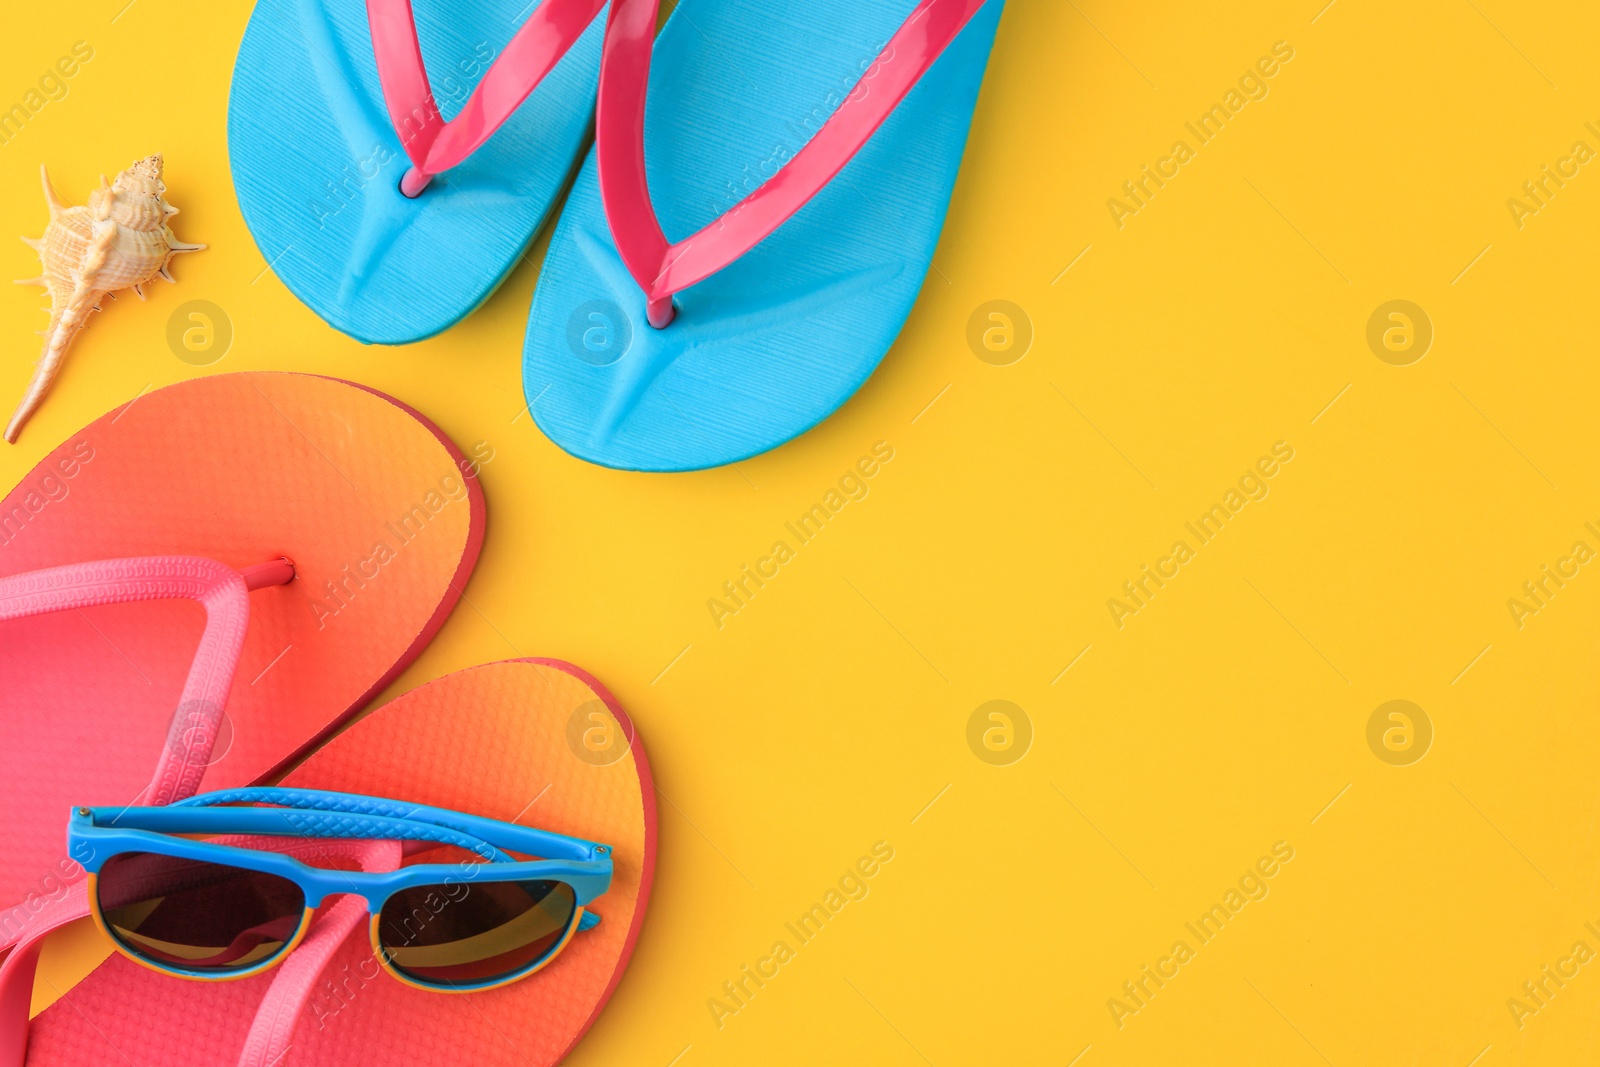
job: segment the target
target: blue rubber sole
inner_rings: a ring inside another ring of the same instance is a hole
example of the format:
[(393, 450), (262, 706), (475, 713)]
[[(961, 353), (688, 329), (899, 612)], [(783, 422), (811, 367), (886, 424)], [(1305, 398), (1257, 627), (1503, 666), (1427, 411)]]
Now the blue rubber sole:
[[(461, 165), (441, 175), (415, 200), (402, 196), (398, 184), (409, 165), (383, 102), (364, 4), (349, 0), (258, 0), (240, 46), (229, 98), (229, 144), (234, 182), (244, 217), (265, 259), (292, 292), (334, 328), (367, 343), (398, 344), (421, 340), (450, 327), (485, 300), (511, 270), (543, 224), (576, 162), (591, 125), (606, 11), (491, 139)], [(495, 57), (537, 4), (524, 0), (413, 0), (419, 37), (437, 102), (446, 119), (454, 116)]]
[[(557, 225), (534, 298), (524, 353), (525, 395), (541, 430), (572, 455), (609, 467), (648, 471), (694, 470), (734, 462), (774, 448), (813, 427), (853, 395), (884, 357), (907, 318), (933, 259), (1004, 0), (989, 0), (847, 167), (804, 208), (739, 261), (677, 295), (677, 317), (665, 330), (647, 325), (644, 297), (617, 255), (600, 199), (592, 150)], [(684, 238), (726, 211), (786, 161), (828, 117), (916, 5), (914, 0), (815, 0), (786, 6), (765, 0), (681, 0), (655, 44), (646, 115), (646, 165), (654, 204), (669, 241)]]

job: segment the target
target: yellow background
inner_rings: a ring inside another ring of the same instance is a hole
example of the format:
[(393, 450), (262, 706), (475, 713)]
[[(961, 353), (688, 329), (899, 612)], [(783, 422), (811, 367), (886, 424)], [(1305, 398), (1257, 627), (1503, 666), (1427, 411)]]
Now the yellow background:
[[(467, 598), (396, 692), (457, 668), (515, 654), (566, 657), (603, 678), (641, 725), (662, 791), (658, 889), (631, 971), (572, 1064), (1005, 1063), (1566, 1064), (1591, 1061), (1600, 1024), (1600, 965), (1590, 964), (1519, 1028), (1505, 1002), (1600, 926), (1596, 694), (1600, 567), (1590, 564), (1519, 630), (1506, 602), (1600, 524), (1594, 278), (1600, 164), (1591, 163), (1520, 229), (1506, 203), (1600, 124), (1599, 14), (1589, 5), (1453, 0), (1206, 4), (1012, 0), (1003, 21), (934, 272), (898, 344), (860, 394), (812, 434), (740, 466), (672, 477), (611, 472), (568, 458), (521, 414), (521, 344), (543, 240), (486, 306), (438, 339), (406, 348), (365, 348), (324, 327), (266, 269), (231, 196), (225, 122), (228, 81), (247, 6), (99, 0), (13, 8), (0, 41), (0, 103), (10, 103), (79, 39), (96, 55), (0, 153), (0, 233), (40, 233), (39, 162), (73, 201), (136, 157), (162, 150), (181, 238), (209, 243), (143, 304), (124, 296), (91, 323), (43, 411), (0, 460), (6, 486), (73, 429), (145, 389), (204, 373), (268, 368), (313, 371), (361, 381), (417, 406), (464, 446), (488, 441), (489, 535)], [(895, 449), (869, 490), (719, 631), (705, 604), (879, 440)], [(1269, 487), (1120, 630), (1105, 605), (1278, 440), (1295, 449)], [(717, 1028), (707, 1004), (880, 839), (896, 858), (744, 1008)], [(1105, 201), (1159, 158), (1280, 39), (1295, 58), (1143, 208), (1117, 228)], [(237, 334), (226, 358), (202, 370), (175, 359), (164, 338), (168, 315), (189, 298), (224, 307)], [(0, 401), (21, 395), (45, 318), (35, 289), (0, 292)], [(1414, 300), (1434, 323), (1432, 350), (1404, 368), (1381, 363), (1365, 342), (1368, 316), (1390, 299)], [(1014, 701), (1033, 724), (1032, 750), (1011, 766), (988, 766), (967, 745), (968, 717), (992, 699)], [(1424, 708), (1436, 736), (1421, 762), (1391, 767), (1367, 747), (1367, 718), (1392, 698)], [(1036, 336), (1020, 362), (990, 366), (967, 346), (968, 317), (995, 298), (1025, 308)], [(1279, 840), (1295, 854), (1209, 946), (1184, 931)], [(1142, 1010), (1116, 1025), (1106, 1003), (1182, 938), (1197, 954)], [(83, 938), (50, 961), (58, 978), (92, 956)], [(35, 274), (33, 253), (17, 243), (3, 263), (17, 278)]]

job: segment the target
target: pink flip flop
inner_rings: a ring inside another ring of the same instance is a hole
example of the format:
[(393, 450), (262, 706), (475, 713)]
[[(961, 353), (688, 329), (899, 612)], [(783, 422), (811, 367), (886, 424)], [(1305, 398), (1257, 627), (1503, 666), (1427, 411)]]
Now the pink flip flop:
[(43, 459), (0, 504), (0, 722), (8, 740), (0, 754), (0, 815), (6, 823), (6, 848), (0, 858), (0, 954), (64, 901), (81, 870), (65, 853), (66, 815), (75, 804), (164, 803), (207, 787), (250, 784), (289, 764), (342, 724), (417, 656), (453, 606), (480, 550), (486, 513), (475, 470), (488, 452), (469, 458), (416, 412), (374, 391), (337, 380), (297, 374), (252, 373), (207, 377), (152, 392), (88, 425)]
[[(303, 1067), (364, 1063), (503, 1067), (557, 1064), (587, 1031), (617, 986), (639, 936), (651, 886), (656, 847), (654, 791), (643, 746), (627, 715), (600, 683), (576, 667), (553, 660), (526, 659), (489, 664), (447, 676), (404, 694), (333, 739), (285, 778), (284, 786), (379, 796), (527, 825), (611, 846), (614, 869), (609, 889), (587, 906), (601, 921), (578, 932), (554, 962), (525, 978), (497, 988), (454, 995), (408, 986), (382, 970), (367, 939), (367, 905), (360, 896), (336, 896), (319, 911), (303, 941), (277, 967), (236, 981), (188, 982), (140, 966), (118, 953), (33, 1020), (25, 1063), (30, 1067), (59, 1067), (106, 1062)], [(398, 843), (306, 839), (288, 845), (300, 858), (320, 866), (355, 864), (384, 871), (401, 862)], [(0, 1019), (0, 1065), (22, 1066), (23, 1028)], [(16, 1005), (22, 969), (10, 961), (0, 969), (0, 1004)], [(406, 856), (406, 862), (436, 862), (432, 850)]]

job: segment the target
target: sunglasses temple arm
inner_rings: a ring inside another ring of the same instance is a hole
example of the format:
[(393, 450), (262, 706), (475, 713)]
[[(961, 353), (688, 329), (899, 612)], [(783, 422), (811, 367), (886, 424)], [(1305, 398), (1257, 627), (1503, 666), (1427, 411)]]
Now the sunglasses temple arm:
[[(306, 839), (327, 838), (413, 840), (457, 846), (490, 861), (503, 862), (511, 859), (504, 851), (471, 832), (434, 822), (350, 812), (329, 812), (303, 808), (265, 807), (220, 807), (167, 805), (158, 807), (98, 808), (91, 810), (92, 825), (83, 829), (84, 834), (107, 829), (176, 834), (199, 833), (243, 834)], [(318, 817), (333, 813), (341, 817), (336, 823)]]
[(252, 803), (274, 804), (293, 809), (397, 819), (409, 822), (436, 825), (481, 839), (500, 848), (555, 858), (580, 860), (591, 858), (599, 846), (594, 842), (533, 827), (427, 806), (340, 792), (279, 787), (245, 787), (207, 793), (181, 802), (184, 808), (198, 808), (221, 804)]

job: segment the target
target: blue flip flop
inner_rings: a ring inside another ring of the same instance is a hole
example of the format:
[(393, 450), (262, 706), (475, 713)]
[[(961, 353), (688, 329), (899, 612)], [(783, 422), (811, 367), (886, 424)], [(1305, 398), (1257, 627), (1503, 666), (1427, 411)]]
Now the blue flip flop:
[(763, 0), (682, 0), (649, 51), (657, 0), (614, 0), (604, 45), (596, 142), (557, 225), (534, 298), (524, 353), (525, 395), (539, 426), (560, 448), (608, 467), (653, 471), (693, 470), (739, 461), (795, 438), (833, 412), (864, 383), (897, 337), (923, 283), (941, 230), (1004, 0), (812, 0), (802, 5), (774, 5)]
[(233, 175), (243, 215), (265, 259), (292, 292), (333, 327), (366, 343), (397, 344), (418, 341), (448, 328), (483, 302), (504, 279), (539, 230), (572, 170), (589, 129), (601, 56), (601, 0), (349, 0), (258, 0), (240, 46), (229, 99), (229, 142)]

